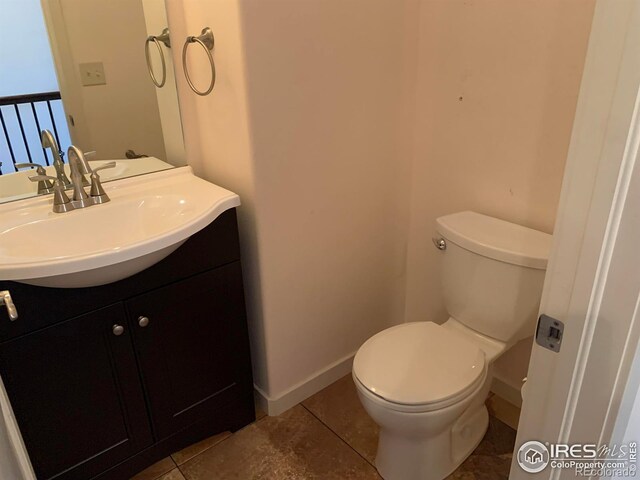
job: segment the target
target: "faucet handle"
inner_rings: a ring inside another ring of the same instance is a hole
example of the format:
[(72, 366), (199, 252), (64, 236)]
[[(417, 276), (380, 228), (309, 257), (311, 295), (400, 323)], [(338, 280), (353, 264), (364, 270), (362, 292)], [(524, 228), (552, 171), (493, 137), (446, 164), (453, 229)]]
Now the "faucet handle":
[(39, 174), (37, 175), (28, 177), (30, 181), (34, 182), (41, 181), (52, 181), (56, 187), (58, 183), (60, 183), (58, 178), (49, 175), (43, 174)]
[(116, 163), (114, 160), (103, 165), (94, 168), (90, 176), (91, 182), (90, 196), (96, 204), (107, 203), (110, 199), (102, 186), (100, 177), (98, 173), (101, 170), (112, 168), (116, 167)]
[(19, 163), (15, 164), (15, 168), (18, 169), (33, 167), (36, 167), (36, 171), (37, 171), (39, 175), (46, 175), (46, 172), (42, 165), (34, 163), (26, 162), (24, 163)]
[[(37, 192), (39, 195), (51, 193), (53, 191), (54, 183), (48, 179), (40, 180), (38, 182)], [(18, 163), (20, 164), (15, 164), (15, 168), (18, 169), (30, 167), (36, 167), (36, 172), (38, 176), (47, 176), (46, 172), (43, 166), (38, 164), (32, 163)]]
[(64, 184), (57, 178), (49, 175), (36, 175), (27, 178), (34, 182), (42, 182), (49, 181), (53, 182), (53, 190), (54, 194), (53, 209), (53, 213), (62, 213), (70, 211), (74, 209), (74, 207), (66, 193)]
[[(47, 176), (46, 171), (42, 165), (34, 163), (26, 162), (28, 163), (21, 163), (15, 164), (16, 170), (24, 168), (36, 167), (36, 171), (37, 175), (42, 176)], [(53, 189), (54, 184), (49, 180), (40, 180), (38, 184), (37, 191), (39, 195), (51, 193)]]

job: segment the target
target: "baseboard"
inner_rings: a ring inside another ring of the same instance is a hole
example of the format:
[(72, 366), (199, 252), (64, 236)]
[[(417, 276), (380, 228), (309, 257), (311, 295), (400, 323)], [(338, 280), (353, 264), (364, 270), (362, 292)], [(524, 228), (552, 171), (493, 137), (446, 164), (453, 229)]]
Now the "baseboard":
[(520, 408), (522, 406), (521, 387), (520, 385), (516, 386), (496, 376), (493, 377), (492, 382), (491, 391), (503, 399), (515, 406)]
[(256, 401), (259, 407), (270, 416), (277, 416), (308, 398), (351, 372), (355, 351), (312, 375), (303, 381), (295, 385), (276, 398), (270, 397), (260, 388), (254, 384)]

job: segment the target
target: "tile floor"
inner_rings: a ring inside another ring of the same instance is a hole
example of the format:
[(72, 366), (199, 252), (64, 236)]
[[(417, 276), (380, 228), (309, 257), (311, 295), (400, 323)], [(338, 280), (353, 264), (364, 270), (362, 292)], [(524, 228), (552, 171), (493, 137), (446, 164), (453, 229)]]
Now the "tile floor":
[[(380, 479), (373, 465), (376, 451), (378, 428), (361, 406), (351, 376), (348, 375), (278, 417), (260, 415), (256, 422), (233, 434), (225, 432), (193, 445), (164, 459), (137, 475), (131, 480), (216, 480), (239, 479), (299, 480), (314, 479), (330, 480), (355, 479)], [(507, 480), (516, 431), (492, 416), (487, 434), (482, 442), (470, 457), (450, 476), (448, 480)], [(489, 407), (493, 412), (499, 405)]]

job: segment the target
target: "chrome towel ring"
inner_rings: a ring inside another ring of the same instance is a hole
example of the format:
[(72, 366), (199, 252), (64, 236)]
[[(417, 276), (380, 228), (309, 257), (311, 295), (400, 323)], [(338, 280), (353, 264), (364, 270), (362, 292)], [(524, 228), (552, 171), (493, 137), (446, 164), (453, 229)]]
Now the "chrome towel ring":
[[(213, 90), (216, 79), (216, 72), (214, 60), (211, 53), (214, 47), (214, 36), (212, 31), (208, 26), (202, 30), (201, 35), (197, 36), (191, 36), (187, 37), (182, 50), (182, 60), (185, 76), (188, 84), (194, 93), (201, 96), (206, 96)], [(211, 71), (211, 79), (209, 87), (206, 91), (201, 91), (196, 88), (190, 77), (187, 65), (186, 57), (188, 46), (192, 43), (197, 43), (202, 46), (207, 54), (210, 63)]]
[[(161, 34), (157, 36), (152, 35), (148, 37), (145, 42), (145, 55), (148, 71), (152, 81), (156, 87), (161, 88), (165, 85), (167, 72), (166, 68), (166, 64), (163, 51), (160, 43), (163, 43), (167, 48), (171, 48), (169, 32), (169, 28), (164, 28)], [(153, 42), (156, 46), (160, 55), (162, 70), (162, 80), (159, 82), (156, 77), (152, 65), (150, 55), (150, 44)]]

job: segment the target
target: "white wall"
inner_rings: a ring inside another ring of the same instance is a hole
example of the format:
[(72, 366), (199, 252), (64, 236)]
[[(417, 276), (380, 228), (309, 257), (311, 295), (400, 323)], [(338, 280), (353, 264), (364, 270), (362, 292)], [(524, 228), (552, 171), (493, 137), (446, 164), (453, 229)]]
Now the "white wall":
[[(464, 210), (472, 210), (552, 233), (594, 7), (593, 0), (487, 0), (421, 0), (420, 31), (417, 78), (415, 153), (412, 170), (411, 226), (407, 262), (406, 321), (432, 320), (443, 323), (447, 318), (440, 289), (437, 251), (431, 244), (437, 216)], [(517, 388), (527, 371), (531, 340), (525, 340), (499, 360), (495, 372), (497, 377)]]
[[(190, 35), (209, 25), (215, 33), (218, 82), (211, 96), (201, 99), (181, 88), (181, 103), (185, 109), (185, 132), (191, 164), (206, 178), (238, 192), (244, 203), (240, 210), (244, 261), (249, 300), (255, 381), (266, 397), (282, 406), (297, 396), (291, 389), (335, 366), (315, 387), (349, 371), (351, 355), (372, 334), (404, 318), (404, 273), (408, 202), (410, 131), (406, 128), (411, 92), (412, 45), (416, 45), (411, 8), (416, 4), (386, 0), (373, 3), (366, 0), (307, 2), (272, 0), (265, 2), (254, 0), (210, 2), (190, 0), (181, 5), (169, 3), (172, 32), (179, 29), (173, 9), (182, 14)], [(206, 56), (190, 58), (194, 73), (204, 85), (207, 72)], [(198, 124), (204, 126), (196, 140)]]
[[(239, 212), (250, 323), (255, 382), (275, 412), (347, 371), (352, 353), (371, 335), (392, 324), (408, 320), (445, 320), (430, 238), (435, 217), (467, 207), (550, 232), (553, 223), (594, 2), (573, 0), (535, 2), (518, 1), (352, 0), (295, 1), (291, 0), (168, 0), (169, 18), (174, 39), (197, 33), (210, 25), (216, 37), (217, 84), (211, 96), (202, 99), (189, 91), (182, 77), (178, 83), (189, 161), (199, 175), (239, 193), (244, 203)], [(205, 54), (190, 56), (190, 68), (200, 85), (209, 80)], [(526, 367), (527, 348), (518, 357)]]
[(405, 240), (407, 227), (409, 134), (405, 121), (411, 98), (408, 71), (414, 61), (404, 43), (413, 32), (409, 2), (360, 0), (308, 2), (243, 0), (241, 5), (254, 166), (259, 205), (258, 226), (261, 235), (264, 320), (268, 322), (266, 335), (269, 396), (275, 396), (341, 358), (349, 357), (370, 335), (403, 319)]

